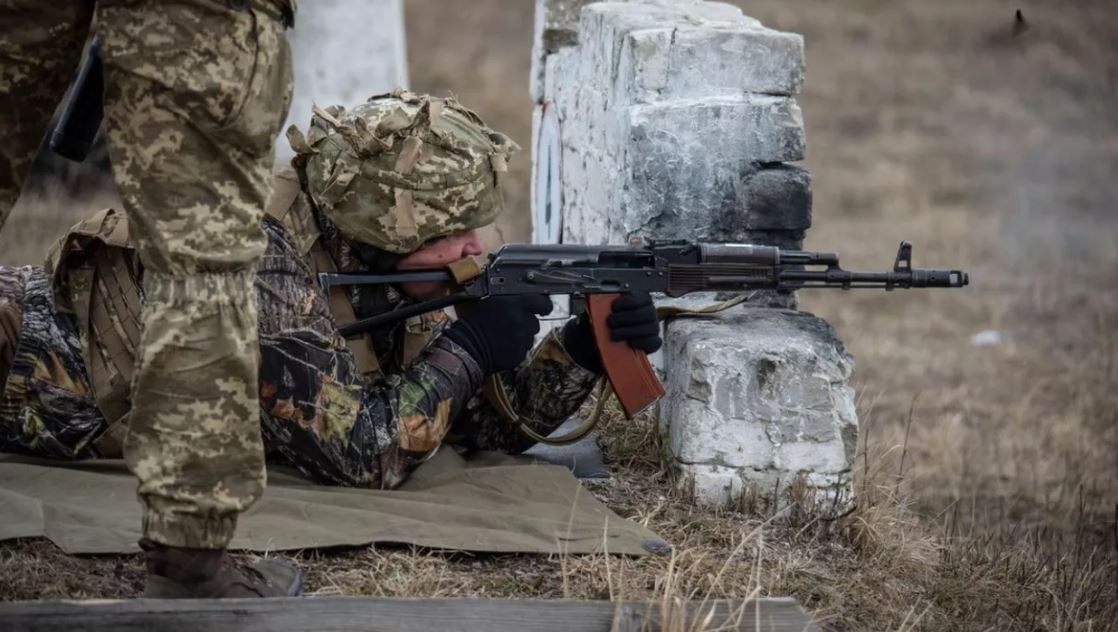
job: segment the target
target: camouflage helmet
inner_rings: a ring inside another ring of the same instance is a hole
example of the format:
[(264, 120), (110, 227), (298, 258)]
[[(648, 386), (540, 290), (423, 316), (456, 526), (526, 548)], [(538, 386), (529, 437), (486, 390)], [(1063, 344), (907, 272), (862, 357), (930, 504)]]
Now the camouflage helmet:
[(492, 223), (504, 204), (499, 178), (507, 169), (507, 159), (519, 147), (507, 137), (487, 127), (479, 117), (453, 100), (418, 95), (398, 89), (392, 93), (376, 96), (350, 110), (335, 106), (323, 109), (316, 106), (309, 130), (305, 136), (293, 125), (286, 132), (296, 155), (293, 164), (302, 173), (304, 185), (313, 202), (348, 238), (399, 254), (410, 254), (430, 240)]

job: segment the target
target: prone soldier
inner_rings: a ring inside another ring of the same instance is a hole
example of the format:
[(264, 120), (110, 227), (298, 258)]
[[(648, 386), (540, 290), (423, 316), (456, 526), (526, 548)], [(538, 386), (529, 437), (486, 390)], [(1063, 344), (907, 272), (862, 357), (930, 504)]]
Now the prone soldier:
[[(516, 408), (545, 436), (576, 411), (602, 375), (597, 349), (586, 317), (573, 319), (532, 348), (540, 317), (551, 310), (550, 299), (538, 296), (491, 297), (453, 321), (443, 311), (430, 312), (346, 341), (337, 330), (344, 323), (394, 310), (447, 292), (440, 282), (321, 289), (315, 275), (324, 272), (380, 272), (437, 267), (483, 252), (477, 229), (492, 223), (504, 204), (500, 181), (516, 145), (455, 101), (396, 91), (346, 111), (338, 107), (317, 110), (306, 135), (293, 128), (287, 133), (297, 154), (290, 167), (277, 171), (275, 191), (261, 225), (268, 244), (256, 274), (260, 367), (259, 389), (260, 423), (267, 451), (320, 483), (393, 489), (446, 442), (463, 448), (521, 452), (535, 443), (505, 420), (480, 392), (484, 377), (501, 373)], [(77, 225), (54, 249), (46, 267), (0, 268), (0, 333), (0, 371), (8, 376), (0, 406), (0, 450), (69, 460), (116, 454), (133, 416), (126, 386), (136, 371), (138, 340), (136, 317), (145, 298), (140, 281), (147, 273), (136, 256), (126, 223), (118, 212), (109, 209)], [(614, 301), (610, 327), (612, 337), (648, 354), (662, 345), (655, 310), (648, 293), (633, 293)]]

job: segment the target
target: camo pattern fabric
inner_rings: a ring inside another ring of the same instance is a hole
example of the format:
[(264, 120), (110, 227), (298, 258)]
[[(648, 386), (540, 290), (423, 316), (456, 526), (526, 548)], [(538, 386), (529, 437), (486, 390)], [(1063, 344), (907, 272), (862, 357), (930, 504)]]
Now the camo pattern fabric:
[(69, 460), (98, 457), (92, 442), (106, 430), (107, 424), (95, 406), (82, 355), (82, 341), (76, 324), (71, 317), (54, 309), (50, 279), (41, 267), (0, 267), (0, 314), (18, 314), (18, 337), (12, 341), (6, 326), (0, 332), (0, 347), (12, 347), (12, 359), (4, 387), (0, 394), (0, 451)]
[(157, 10), (139, 11), (129, 6), (97, 5), (106, 63), (106, 121), (111, 159), (145, 273), (141, 339), (133, 384), (131, 420), (123, 455), (140, 480), (145, 536), (168, 545), (197, 548), (222, 548), (232, 538), (237, 516), (258, 498), (265, 482), (264, 459), (257, 409), (257, 318), (253, 277), (267, 240), (258, 226), (270, 191), (275, 139), (291, 100), (291, 65), (282, 23), (256, 11), (236, 11), (216, 2), (160, 3)]
[[(265, 220), (270, 245), (259, 270), (261, 361), (260, 399), (266, 445), (314, 481), (336, 485), (394, 488), (446, 441), (468, 448), (513, 452), (525, 451), (533, 443), (505, 421), (480, 393), (483, 376), (478, 365), (462, 348), (436, 333), (451, 321), (440, 311), (425, 324), (435, 330), (432, 341), (416, 360), (407, 364), (400, 352), (405, 331), (401, 323), (372, 337), (386, 377), (371, 383), (360, 374), (330, 315), (326, 295), (315, 285), (311, 270), (281, 226)], [(547, 435), (578, 409), (599, 377), (575, 364), (553, 334), (545, 339), (519, 369), (504, 376), (513, 402), (521, 413), (539, 421), (537, 431)], [(363, 302), (387, 311), (404, 306), (407, 300), (389, 288), (380, 288), (384, 295)]]
[[(0, 31), (0, 112), (19, 115), (5, 115), (0, 121), (0, 135), (5, 141), (0, 146), (0, 231), (4, 225), (35, 159), (54, 112), (64, 96), (77, 69), (94, 17), (94, 3), (86, 0), (53, 0), (47, 3), (36, 0), (0, 0), (0, 21), (7, 25), (19, 24), (19, 28), (6, 28)], [(256, 4), (275, 20), (294, 15), (295, 6), (291, 0), (265, 0)], [(212, 15), (226, 3), (202, 0), (191, 2), (160, 3), (168, 6), (195, 7)], [(144, 3), (124, 0), (100, 0), (99, 5), (131, 5), (131, 10), (139, 12)], [(104, 32), (112, 28), (111, 22), (99, 26), (98, 31)], [(146, 13), (162, 12), (162, 7), (158, 6)]]
[(432, 239), (490, 224), (504, 205), (500, 179), (507, 170), (507, 159), (519, 148), (510, 138), (487, 127), (480, 117), (451, 98), (441, 99), (400, 90), (375, 97), (349, 110), (336, 106), (316, 108), (306, 135), (292, 125), (287, 136), (297, 155), (294, 164), (304, 172), (306, 189), (315, 205), (351, 239), (399, 254), (411, 253)]
[[(270, 191), (275, 137), (287, 112), (291, 90), (290, 56), (277, 7), (290, 7), (290, 2), (236, 3), (207, 0), (166, 0), (158, 3), (127, 0), (100, 0), (92, 20), (101, 39), (105, 79), (105, 133), (115, 178), (145, 270), (141, 344), (133, 384), (133, 416), (123, 454), (140, 483), (145, 536), (167, 545), (198, 548), (223, 548), (232, 537), (237, 515), (256, 500), (264, 484), (264, 460), (256, 408), (257, 383), (254, 270), (266, 246), (259, 224)], [(0, 0), (5, 24), (19, 24), (0, 35), (0, 92), (5, 114), (0, 133), (19, 140), (0, 183), (0, 202), (9, 206), (26, 171), (24, 156), (33, 154), (47, 122), (72, 73), (90, 22), (86, 1)]]
[(17, 200), (24, 181), (28, 175), (54, 111), (65, 93), (79, 62), (90, 26), (93, 3), (81, 1), (0, 0), (0, 20), (6, 25), (0, 32), (0, 117), (0, 175), (0, 231)]

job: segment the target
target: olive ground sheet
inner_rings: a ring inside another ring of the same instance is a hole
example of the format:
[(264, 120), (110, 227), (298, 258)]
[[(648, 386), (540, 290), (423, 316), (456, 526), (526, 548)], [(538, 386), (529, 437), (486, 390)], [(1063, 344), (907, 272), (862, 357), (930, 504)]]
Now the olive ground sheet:
[[(399, 489), (390, 491), (319, 486), (283, 469), (270, 468), (268, 485), (261, 499), (241, 518), (231, 548), (261, 552), (382, 543), (411, 544), (440, 549), (485, 552), (643, 554), (668, 550), (668, 545), (650, 530), (616, 515), (585, 490), (567, 467), (493, 453), (478, 453), (466, 460), (451, 449), (442, 449)], [(12, 455), (0, 455), (0, 540), (44, 536), (69, 554), (125, 553), (138, 551), (141, 511), (136, 495), (136, 482), (121, 460), (97, 460), (74, 462), (47, 461)]]

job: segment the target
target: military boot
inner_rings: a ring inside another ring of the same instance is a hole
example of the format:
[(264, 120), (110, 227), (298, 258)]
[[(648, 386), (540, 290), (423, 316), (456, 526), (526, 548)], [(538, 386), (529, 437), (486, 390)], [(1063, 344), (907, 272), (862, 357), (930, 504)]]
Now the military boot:
[(274, 559), (263, 560), (251, 565), (238, 564), (228, 555), (226, 550), (196, 549), (166, 546), (145, 538), (139, 543), (145, 554), (147, 577), (143, 598), (238, 598), (299, 596), (303, 590), (300, 571), (292, 563)]

